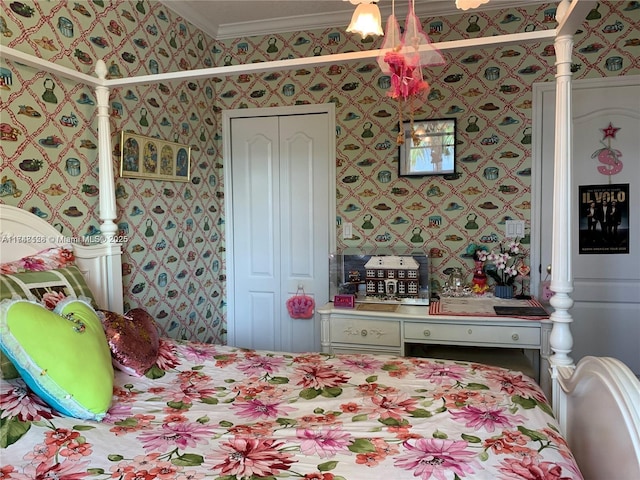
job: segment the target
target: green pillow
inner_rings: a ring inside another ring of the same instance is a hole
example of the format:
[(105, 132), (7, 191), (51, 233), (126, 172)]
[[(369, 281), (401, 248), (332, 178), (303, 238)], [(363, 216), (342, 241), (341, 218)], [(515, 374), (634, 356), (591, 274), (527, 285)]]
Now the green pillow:
[(68, 266), (63, 268), (44, 271), (30, 271), (11, 274), (0, 274), (0, 300), (11, 299), (17, 296), (23, 298), (48, 304), (49, 297), (55, 305), (59, 297), (86, 297), (93, 305), (97, 306), (94, 298), (81, 272), (77, 266)]
[(101, 420), (110, 406), (113, 392), (113, 371), (109, 347), (100, 320), (91, 306), (82, 300), (68, 299), (58, 304), (54, 313), (40, 305), (22, 299), (0, 304), (0, 348), (11, 360), (28, 386), (54, 409), (65, 415), (82, 419)]
[[(69, 266), (45, 271), (28, 271), (10, 274), (0, 274), (0, 301), (17, 297), (23, 298), (40, 302), (52, 309), (54, 308), (56, 302), (65, 297), (87, 297), (95, 307), (96, 303), (89, 287), (77, 266)], [(0, 351), (0, 378), (5, 379), (17, 378), (19, 375), (12, 363)]]

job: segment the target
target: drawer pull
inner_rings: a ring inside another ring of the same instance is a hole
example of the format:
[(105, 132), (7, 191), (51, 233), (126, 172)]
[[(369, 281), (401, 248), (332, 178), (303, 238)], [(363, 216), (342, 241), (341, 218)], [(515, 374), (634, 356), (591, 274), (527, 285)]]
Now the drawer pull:
[(519, 335), (516, 333), (514, 333), (511, 338), (512, 338), (513, 341), (518, 341), (519, 339)]
[(359, 329), (354, 326), (349, 326), (344, 329), (344, 333), (349, 336), (354, 336), (367, 337), (371, 335), (375, 338), (380, 339), (384, 336), (390, 334), (382, 330), (373, 328), (365, 329)]
[(431, 334), (430, 330), (426, 329), (423, 332), (423, 333), (425, 337), (429, 337)]
[(471, 335), (473, 333), (472, 330), (473, 329), (468, 329), (467, 333)]

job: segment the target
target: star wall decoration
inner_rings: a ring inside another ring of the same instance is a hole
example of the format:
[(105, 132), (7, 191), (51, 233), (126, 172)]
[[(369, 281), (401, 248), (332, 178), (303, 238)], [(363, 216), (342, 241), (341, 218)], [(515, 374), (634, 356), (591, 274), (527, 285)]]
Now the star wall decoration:
[(615, 139), (616, 134), (620, 129), (621, 128), (614, 127), (611, 122), (610, 122), (607, 128), (601, 129), (602, 130), (604, 134), (604, 138), (602, 139), (613, 138)]

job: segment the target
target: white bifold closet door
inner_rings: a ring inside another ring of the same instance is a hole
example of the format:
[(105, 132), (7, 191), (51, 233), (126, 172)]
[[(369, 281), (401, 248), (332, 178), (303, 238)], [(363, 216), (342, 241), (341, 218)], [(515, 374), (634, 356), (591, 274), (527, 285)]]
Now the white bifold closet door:
[(328, 113), (315, 114), (238, 118), (231, 118), (231, 147), (232, 203), (233, 273), (228, 295), (234, 317), (229, 319), (229, 343), (240, 347), (297, 352), (320, 351), (319, 318), (293, 320), (288, 313), (285, 302), (302, 287), (307, 295), (313, 296), (318, 307), (328, 301), (329, 281), (330, 163), (335, 159), (330, 154)]

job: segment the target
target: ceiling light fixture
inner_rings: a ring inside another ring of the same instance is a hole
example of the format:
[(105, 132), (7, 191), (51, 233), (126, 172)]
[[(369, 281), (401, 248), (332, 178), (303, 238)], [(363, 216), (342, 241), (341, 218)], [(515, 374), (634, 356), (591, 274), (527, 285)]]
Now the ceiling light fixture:
[(489, 0), (456, 0), (456, 6), (458, 9), (465, 10), (476, 8), (483, 4), (488, 3)]
[(361, 35), (363, 39), (370, 35), (374, 35), (379, 36), (384, 34), (382, 27), (381, 13), (376, 3), (379, 0), (348, 0), (353, 4), (358, 4), (352, 18), (351, 22), (345, 31), (352, 33), (357, 33)]
[[(384, 35), (382, 27), (382, 23), (380, 10), (377, 4), (378, 0), (343, 0), (357, 6), (350, 23), (346, 30), (347, 32), (360, 34), (363, 39), (370, 35), (375, 36), (380, 36)], [(455, 0), (456, 8), (463, 10), (474, 9), (481, 5), (489, 2), (489, 0)]]

